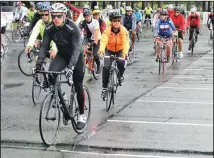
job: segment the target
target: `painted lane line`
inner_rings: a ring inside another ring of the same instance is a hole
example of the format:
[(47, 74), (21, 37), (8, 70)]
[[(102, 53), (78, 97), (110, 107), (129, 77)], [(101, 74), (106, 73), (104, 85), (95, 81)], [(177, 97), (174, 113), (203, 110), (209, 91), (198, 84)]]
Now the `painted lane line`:
[(179, 77), (172, 77), (172, 79), (201, 79), (199, 80), (203, 79), (202, 80), (206, 79), (213, 80), (213, 78), (205, 78), (191, 77), (181, 77), (177, 76)]
[(139, 100), (141, 99), (135, 101), (141, 102), (145, 102), (158, 103), (169, 103), (182, 104), (209, 104), (213, 105), (213, 102), (184, 102), (170, 101), (162, 101), (148, 100)]
[(192, 90), (213, 90), (213, 88), (192, 88), (178, 87), (158, 87), (156, 88), (165, 89), (186, 89), (189, 90), (187, 89)]
[(170, 122), (155, 122), (141, 121), (133, 121), (119, 120), (108, 120), (106, 121), (111, 122), (126, 123), (131, 123), (146, 124), (154, 124), (169, 125), (174, 125), (189, 126), (200, 126), (209, 127), (213, 127), (213, 124), (204, 124), (190, 123), (184, 123)]
[(184, 70), (191, 71), (195, 70), (196, 71), (202, 71), (207, 69), (182, 69)]

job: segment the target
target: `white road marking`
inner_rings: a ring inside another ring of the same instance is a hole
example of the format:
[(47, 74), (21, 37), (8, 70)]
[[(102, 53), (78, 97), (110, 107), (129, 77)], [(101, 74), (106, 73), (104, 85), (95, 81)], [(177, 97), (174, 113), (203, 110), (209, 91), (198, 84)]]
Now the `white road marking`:
[(149, 100), (139, 100), (141, 99), (135, 101), (141, 102), (145, 102), (158, 103), (166, 103), (181, 104), (209, 104), (213, 105), (213, 102), (185, 102), (171, 101), (163, 101)]
[(206, 79), (213, 80), (213, 78), (203, 78), (195, 77), (185, 76), (187, 77), (180, 76), (182, 77), (177, 76), (176, 78), (176, 76), (171, 78), (175, 79), (173, 78), (182, 79)]
[(194, 90), (213, 90), (213, 88), (193, 88), (179, 87), (158, 87), (156, 88), (165, 89), (181, 89)]
[(121, 120), (108, 120), (106, 121), (111, 122), (126, 123), (131, 123), (146, 124), (154, 124), (169, 125), (174, 125), (189, 126), (200, 126), (209, 127), (213, 127), (213, 124), (204, 124), (190, 123), (186, 123), (170, 122), (155, 122), (141, 121), (137, 121)]

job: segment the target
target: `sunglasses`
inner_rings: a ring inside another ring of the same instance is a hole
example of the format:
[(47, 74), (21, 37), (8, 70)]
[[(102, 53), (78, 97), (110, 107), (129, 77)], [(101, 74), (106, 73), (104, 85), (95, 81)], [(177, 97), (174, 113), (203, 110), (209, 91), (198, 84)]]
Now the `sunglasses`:
[(63, 15), (51, 15), (52, 19), (55, 19), (57, 17), (59, 19), (61, 19)]
[(41, 14), (41, 16), (48, 16), (50, 14)]
[(112, 20), (112, 22), (121, 22), (121, 20), (119, 19), (117, 20)]
[(177, 13), (181, 13), (179, 12), (174, 12)]

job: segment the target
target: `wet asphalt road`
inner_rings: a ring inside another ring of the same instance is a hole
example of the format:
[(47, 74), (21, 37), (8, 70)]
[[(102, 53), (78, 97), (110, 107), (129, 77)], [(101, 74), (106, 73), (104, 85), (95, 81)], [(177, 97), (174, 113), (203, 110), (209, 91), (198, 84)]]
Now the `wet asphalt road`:
[(2, 152), (1, 157), (7, 158), (18, 157), (86, 157), (167, 157), (211, 157), (213, 154), (213, 51), (212, 46), (208, 46), (208, 31), (204, 28), (203, 35), (199, 36), (193, 57), (187, 49), (188, 43), (187, 36), (184, 36), (184, 44), (183, 48), (184, 58), (180, 60), (174, 66), (167, 64), (166, 73), (158, 75), (158, 63), (154, 62), (155, 57), (152, 49), (153, 45), (149, 32), (146, 32), (143, 40), (136, 43), (136, 50), (139, 58), (128, 66), (125, 72), (125, 81), (123, 86), (118, 89), (115, 106), (107, 113), (105, 110), (105, 103), (100, 99), (101, 87), (101, 79), (97, 80), (91, 79), (91, 75), (86, 74), (84, 83), (90, 90), (92, 101), (92, 111), (90, 125), (85, 133), (78, 135), (74, 132), (71, 125), (65, 126), (61, 123), (60, 133), (56, 142), (56, 147), (47, 148), (42, 143), (39, 133), (39, 115), (40, 105), (33, 106), (31, 96), (32, 78), (24, 76), (19, 70), (17, 64), (18, 53), (23, 49), (23, 44), (11, 42), (11, 46), (6, 60), (2, 67), (1, 76), (1, 122)]

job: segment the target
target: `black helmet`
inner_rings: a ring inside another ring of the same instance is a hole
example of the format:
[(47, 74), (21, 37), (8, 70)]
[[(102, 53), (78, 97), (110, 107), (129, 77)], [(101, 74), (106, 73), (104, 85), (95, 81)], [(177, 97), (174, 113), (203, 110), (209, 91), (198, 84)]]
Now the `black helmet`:
[(84, 16), (92, 15), (92, 12), (88, 10), (87, 10), (83, 12), (83, 16), (86, 17)]
[(179, 11), (180, 13), (180, 7), (176, 7), (175, 6), (174, 11)]
[(166, 10), (162, 10), (160, 13), (160, 15), (168, 15), (168, 12)]
[(117, 12), (112, 12), (109, 17), (109, 20), (112, 21), (112, 20), (117, 18), (121, 18), (121, 14)]

